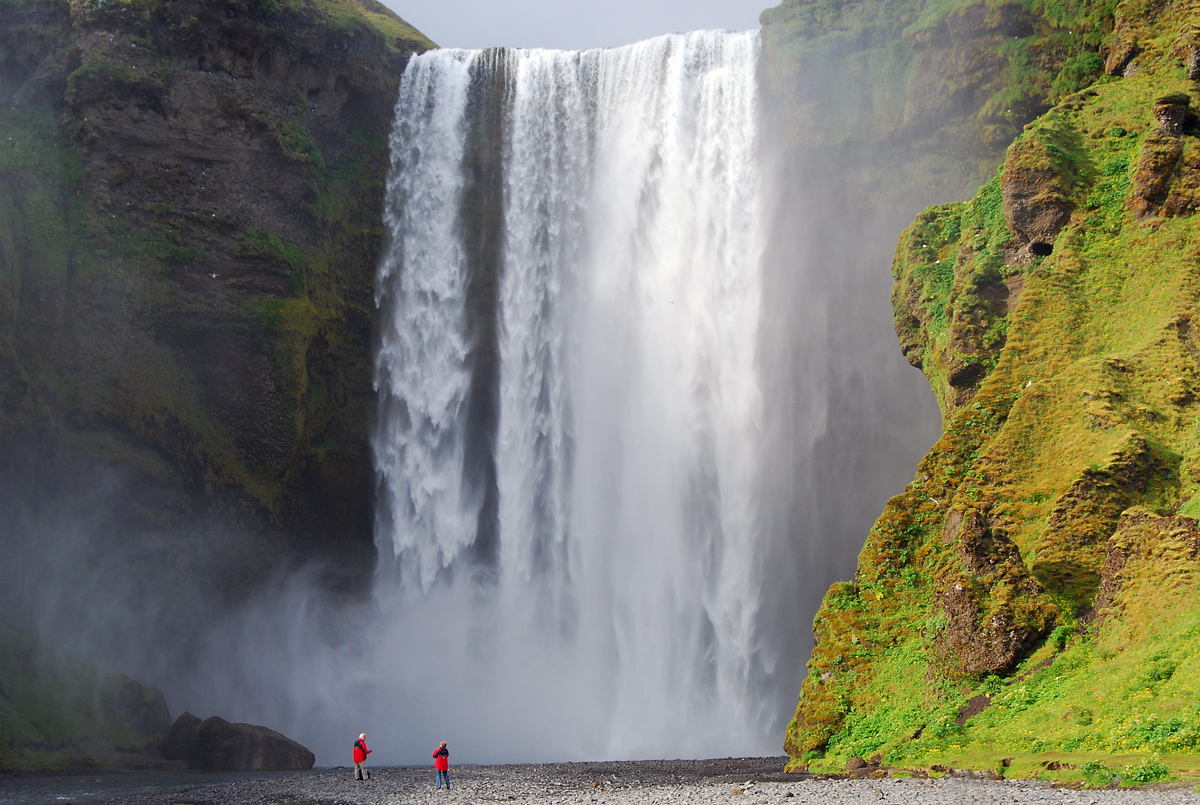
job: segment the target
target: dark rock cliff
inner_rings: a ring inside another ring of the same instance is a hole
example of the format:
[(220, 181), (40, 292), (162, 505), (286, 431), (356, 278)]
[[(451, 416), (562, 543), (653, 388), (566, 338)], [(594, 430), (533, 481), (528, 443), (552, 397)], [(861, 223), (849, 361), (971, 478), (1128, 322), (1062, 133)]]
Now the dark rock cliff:
[(431, 43), (374, 0), (152, 0), (5, 1), (0, 3), (0, 488), (0, 507), (9, 523), (0, 548), (24, 574), (7, 585), (11, 608), (25, 613), (45, 600), (50, 573), (57, 589), (72, 574), (70, 550), (79, 552), (77, 573), (106, 566), (125, 575), (109, 583), (157, 587), (169, 598), (185, 586), (210, 599), (238, 598), (289, 562), (321, 560), (327, 589), (351, 593), (364, 591), (373, 563), (373, 476), (369, 450), (373, 279), (382, 239), (382, 186), (398, 79), (409, 56)]

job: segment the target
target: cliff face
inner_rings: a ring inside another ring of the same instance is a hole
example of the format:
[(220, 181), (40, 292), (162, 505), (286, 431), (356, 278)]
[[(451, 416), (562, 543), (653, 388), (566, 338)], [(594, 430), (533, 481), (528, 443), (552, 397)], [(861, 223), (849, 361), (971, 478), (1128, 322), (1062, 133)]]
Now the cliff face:
[[(876, 764), (973, 767), (995, 773), (1050, 774), (1097, 783), (1122, 772), (1089, 757), (1115, 751), (1192, 753), (1200, 743), (1196, 683), (1200, 681), (1195, 516), (1200, 510), (1195, 423), (1200, 356), (1192, 339), (1200, 295), (1196, 245), (1197, 119), (1189, 108), (1196, 98), (1198, 35), (1185, 4), (1124, 2), (1113, 10), (1101, 48), (1110, 75), (1059, 100), (1009, 147), (1000, 173), (971, 200), (928, 209), (902, 235), (893, 263), (895, 324), (904, 352), (927, 375), (943, 409), (944, 435), (920, 464), (914, 481), (888, 504), (866, 541), (854, 580), (831, 588), (813, 624), (817, 641), (786, 746), (795, 764), (841, 770), (848, 758), (878, 756)], [(1168, 769), (1149, 762), (1123, 771), (1129, 780), (1155, 779)], [(1046, 751), (1075, 753), (1048, 768), (1033, 756)]]
[[(208, 594), (239, 596), (288, 561), (326, 557), (331, 590), (363, 590), (372, 566), (373, 477), (367, 433), (373, 409), (370, 364), (374, 274), (382, 237), (382, 184), (396, 89), (407, 57), (431, 43), (374, 0), (75, 0), (0, 1), (0, 479), (0, 506), (17, 526), (5, 532), (3, 550), (35, 575), (82, 518), (89, 537), (71, 544), (97, 559), (118, 546), (168, 591), (176, 581), (211, 586)], [(9, 588), (17, 609), (43, 592), (19, 581)]]

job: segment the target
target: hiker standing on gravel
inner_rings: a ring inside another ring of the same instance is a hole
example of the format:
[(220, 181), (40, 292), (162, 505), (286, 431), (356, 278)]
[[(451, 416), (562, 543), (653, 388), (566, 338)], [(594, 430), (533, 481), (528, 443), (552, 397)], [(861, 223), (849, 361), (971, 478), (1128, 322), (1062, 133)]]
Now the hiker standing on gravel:
[(438, 789), (441, 789), (443, 779), (445, 782), (446, 789), (450, 790), (450, 785), (448, 771), (448, 759), (449, 753), (446, 742), (442, 741), (439, 747), (432, 754), (437, 772), (438, 784)]
[(369, 780), (369, 772), (366, 765), (367, 756), (371, 751), (365, 746), (365, 734), (360, 734), (353, 746), (354, 774), (354, 780)]

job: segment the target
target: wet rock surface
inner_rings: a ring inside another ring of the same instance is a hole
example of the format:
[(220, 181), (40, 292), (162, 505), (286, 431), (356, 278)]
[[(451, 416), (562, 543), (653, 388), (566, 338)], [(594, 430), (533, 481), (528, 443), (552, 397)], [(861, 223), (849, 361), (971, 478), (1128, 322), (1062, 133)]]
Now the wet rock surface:
[(437, 790), (432, 768), (375, 768), (369, 781), (354, 782), (350, 768), (289, 776), (271, 776), (205, 785), (166, 787), (151, 791), (140, 789), (109, 798), (88, 801), (153, 805), (169, 803), (248, 805), (283, 802), (300, 805), (323, 803), (496, 802), (589, 803), (785, 803), (868, 803), (1062, 803), (1066, 805), (1169, 803), (1194, 801), (1197, 797), (1186, 789), (1164, 787), (1115, 790), (1076, 790), (1053, 788), (1049, 784), (1023, 781), (994, 781), (953, 777), (938, 779), (826, 779), (782, 773), (783, 758), (690, 761), (654, 761), (451, 767), (452, 790)]
[(305, 747), (270, 728), (242, 723), (232, 723), (218, 717), (212, 717), (203, 721), (186, 711), (178, 718), (164, 737), (163, 754), (168, 760), (185, 761), (190, 769), (209, 771), (308, 770), (314, 765), (315, 755)]

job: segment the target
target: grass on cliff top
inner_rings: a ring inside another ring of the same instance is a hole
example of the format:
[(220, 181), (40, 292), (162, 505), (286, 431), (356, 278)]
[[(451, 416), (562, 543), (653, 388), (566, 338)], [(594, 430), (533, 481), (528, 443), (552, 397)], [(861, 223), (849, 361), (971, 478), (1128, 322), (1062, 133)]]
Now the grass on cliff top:
[[(432, 41), (386, 6), (376, 0), (250, 0), (261, 12), (276, 13), (284, 9), (303, 14), (317, 14), (342, 31), (351, 32), (361, 30), (374, 31), (384, 36), (389, 48), (406, 53), (412, 51), (420, 52), (437, 47)], [(85, 6), (102, 11), (111, 8), (131, 8), (151, 11), (169, 0), (84, 0)], [(0, 4), (23, 5), (47, 0), (0, 0)], [(68, 6), (68, 0), (48, 0)]]
[(392, 48), (405, 50), (412, 49), (418, 52), (437, 47), (432, 41), (386, 6), (376, 0), (257, 0), (263, 4), (282, 2), (286, 7), (296, 9), (315, 7), (343, 30), (352, 30), (364, 25), (383, 34)]
[[(1123, 79), (1106, 79), (1028, 126), (1023, 138), (1045, 143), (1041, 153), (1072, 168), (1076, 209), (1050, 255), (1022, 268), (1024, 287), (1017, 309), (1008, 315), (1008, 344), (973, 403), (950, 417), (943, 438), (922, 464), (917, 480), (885, 510), (859, 560), (858, 589), (886, 581), (886, 596), (863, 595), (850, 607), (844, 590), (831, 589), (820, 618), (829, 620), (811, 664), (805, 696), (821, 693), (842, 715), (826, 749), (797, 759), (816, 771), (843, 771), (848, 757), (882, 754), (886, 764), (927, 768), (938, 765), (1099, 785), (1120, 777), (1126, 783), (1200, 774), (1200, 566), (1192, 560), (1142, 568), (1119, 594), (1119, 612), (1101, 628), (1088, 631), (1074, 621), (1077, 602), (1096, 595), (1077, 578), (1047, 591), (1062, 609), (1061, 626), (1009, 677), (953, 681), (928, 672), (932, 637), (946, 624), (932, 584), (947, 550), (939, 546), (942, 514), (951, 497), (976, 506), (1003, 527), (1032, 568), (1037, 560), (1052, 507), (1084, 470), (1099, 470), (1134, 433), (1149, 444), (1161, 465), (1138, 502), (1156, 514), (1200, 510), (1197, 497), (1200, 462), (1200, 371), (1179, 320), (1200, 321), (1200, 218), (1165, 218), (1141, 225), (1130, 211), (1132, 180), (1144, 139), (1154, 128), (1152, 102), (1166, 92), (1194, 90), (1176, 66)], [(965, 247), (977, 257), (1007, 236), (995, 226), (1000, 186), (993, 182), (970, 203), (931, 209), (906, 234), (911, 259), (903, 269), (919, 273), (927, 302), (943, 320), (952, 282), (944, 267)], [(960, 710), (973, 695), (991, 695), (991, 706), (960, 725)], [(996, 416), (983, 424), (974, 409), (999, 405)], [(926, 368), (936, 385), (936, 361), (927, 355)], [(829, 675), (828, 682), (812, 684), (812, 675)]]

